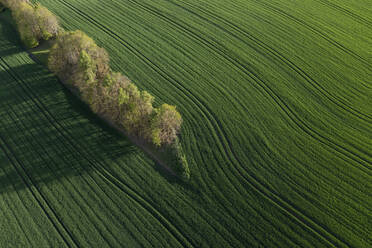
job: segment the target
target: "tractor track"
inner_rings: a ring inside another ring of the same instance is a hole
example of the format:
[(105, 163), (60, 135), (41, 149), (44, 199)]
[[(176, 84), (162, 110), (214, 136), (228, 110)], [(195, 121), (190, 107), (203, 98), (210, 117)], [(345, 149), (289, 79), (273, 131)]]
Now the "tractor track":
[(22, 88), (26, 94), (30, 94), (30, 98), (45, 117), (51, 124), (60, 135), (62, 135), (69, 144), (87, 161), (88, 161), (91, 166), (97, 170), (97, 172), (109, 182), (118, 188), (125, 193), (141, 207), (149, 213), (155, 218), (165, 227), (169, 230), (176, 240), (185, 247), (193, 247), (192, 243), (184, 237), (178, 229), (174, 226), (156, 209), (131, 188), (131, 187), (123, 182), (119, 181), (118, 179), (111, 175), (109, 171), (103, 167), (99, 167), (95, 165), (93, 161), (84, 154), (81, 153), (80, 147), (69, 139), (63, 132), (67, 132), (63, 126), (58, 127), (59, 124), (54, 118), (45, 106), (38, 99), (33, 93), (31, 88), (21, 79), (16, 77), (16, 73), (12, 71), (11, 67), (7, 63), (4, 59), (0, 57), (0, 61), (1, 61), (9, 68), (10, 74), (18, 83), (19, 81)]
[[(5, 153), (8, 159), (12, 164), (14, 168), (34, 197), (37, 201), (40, 207), (53, 225), (65, 243), (69, 247), (79, 247), (78, 243), (70, 232), (60, 219), (59, 217), (45, 197), (38, 188), (37, 185), (32, 178), (28, 175), (24, 165), (16, 156), (12, 148), (7, 144), (6, 140), (2, 134), (0, 134), (1, 146)], [(4, 62), (0, 56), (0, 65), (5, 71), (8, 71), (4, 65), (1, 62)], [(53, 220), (53, 218), (57, 220), (58, 224)]]
[[(146, 60), (149, 66), (159, 73), (165, 80), (172, 82), (176, 82), (175, 86), (180, 90), (185, 92), (186, 90), (185, 96), (193, 99), (198, 107), (203, 112), (205, 116), (209, 116), (208, 121), (214, 126), (215, 130), (219, 130), (219, 141), (223, 144), (225, 156), (230, 157), (231, 164), (240, 163), (233, 152), (231, 152), (231, 144), (226, 139), (225, 133), (221, 128), (221, 124), (206, 105), (202, 103), (202, 100), (197, 98), (187, 89), (182, 86), (181, 83), (173, 78), (169, 79), (171, 77), (165, 74), (163, 70), (154, 64), (145, 56), (128, 44), (118, 35), (86, 14), (65, 1), (59, 1), (78, 14), (110, 36), (115, 39), (132, 52), (135, 51), (134, 54), (141, 55), (143, 60)], [(333, 239), (336, 239), (338, 244), (343, 243), (344, 246), (348, 246), (345, 242), (340, 240), (328, 231), (314, 222), (294, 208), (296, 207), (284, 201), (273, 192), (268, 189), (256, 178), (251, 175), (245, 175), (240, 169), (234, 168), (239, 171), (240, 176), (252, 187), (258, 191), (265, 198), (273, 203), (283, 211), (303, 225), (321, 239), (330, 245), (335, 246), (339, 246), (334, 243)], [(327, 233), (332, 237), (322, 236), (323, 232)], [(233, 158), (228, 155), (229, 151), (235, 158)], [(291, 112), (284, 111), (291, 117)], [(214, 120), (210, 119), (212, 115)], [(269, 91), (266, 88), (265, 92)], [(278, 103), (279, 100), (274, 100)], [(203, 111), (204, 108), (208, 109)], [(313, 138), (314, 136), (309, 133)], [(279, 106), (283, 106), (280, 103)], [(288, 108), (284, 102), (283, 103)]]

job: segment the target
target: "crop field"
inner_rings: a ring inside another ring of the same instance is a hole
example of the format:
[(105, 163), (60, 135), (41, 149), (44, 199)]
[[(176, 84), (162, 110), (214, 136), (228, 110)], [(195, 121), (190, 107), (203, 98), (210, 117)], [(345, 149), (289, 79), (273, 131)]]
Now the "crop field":
[(33, 61), (24, 50), (14, 29), (4, 20), (0, 20), (0, 247), (357, 247), (372, 247), (372, 2), (368, 0), (305, 0), (301, 1), (275, 0), (156, 0), (38, 0), (59, 17), (66, 30), (81, 29), (109, 52), (113, 69), (126, 75), (141, 88), (155, 96), (157, 106), (165, 102), (176, 105), (183, 117), (181, 139), (191, 170), (191, 181), (183, 184), (172, 178), (138, 148), (94, 116), (84, 104), (69, 93), (50, 72)]

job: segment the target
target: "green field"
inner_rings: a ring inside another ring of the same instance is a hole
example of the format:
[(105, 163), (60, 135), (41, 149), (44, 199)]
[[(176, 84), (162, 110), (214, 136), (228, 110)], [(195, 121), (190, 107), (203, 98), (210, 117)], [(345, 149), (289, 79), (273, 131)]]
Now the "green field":
[(191, 168), (191, 182), (186, 184), (177, 182), (137, 148), (94, 116), (81, 102), (74, 97), (43, 67), (33, 62), (22, 48), (16, 33), (6, 21), (0, 19), (0, 163), (0, 247), (355, 247), (372, 247), (372, 2), (368, 0), (231, 0), (178, 0), (108, 0), (39, 0), (60, 18), (63, 27), (68, 30), (81, 29), (109, 52), (113, 69), (129, 76), (140, 88), (148, 91), (156, 97), (158, 105), (166, 102), (177, 106), (184, 119), (181, 141)]

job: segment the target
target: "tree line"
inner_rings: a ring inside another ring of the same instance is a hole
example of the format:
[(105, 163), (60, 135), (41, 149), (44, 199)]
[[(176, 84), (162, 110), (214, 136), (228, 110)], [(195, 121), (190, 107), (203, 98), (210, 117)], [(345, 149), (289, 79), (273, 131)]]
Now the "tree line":
[(154, 97), (146, 91), (142, 91), (125, 76), (118, 72), (114, 72), (109, 65), (109, 57), (107, 51), (96, 44), (93, 40), (80, 30), (74, 31), (65, 31), (61, 28), (55, 15), (40, 4), (33, 5), (27, 0), (0, 0), (5, 7), (10, 8), (22, 41), (29, 48), (38, 46), (40, 41), (51, 39), (55, 39), (54, 44), (50, 50), (48, 61), (48, 68), (60, 78), (67, 85), (78, 90), (83, 101), (87, 103), (94, 112), (125, 130), (128, 135), (150, 144), (157, 149), (167, 153), (167, 157), (172, 156), (171, 162), (177, 164), (175, 171), (185, 179), (190, 178), (190, 173), (186, 159), (178, 139), (178, 135), (181, 128), (182, 118), (175, 106), (164, 104), (158, 107), (154, 107)]

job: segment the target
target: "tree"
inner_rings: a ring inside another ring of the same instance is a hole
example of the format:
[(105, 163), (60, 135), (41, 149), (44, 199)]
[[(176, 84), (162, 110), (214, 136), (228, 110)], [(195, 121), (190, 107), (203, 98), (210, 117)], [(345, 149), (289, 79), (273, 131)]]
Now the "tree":
[(156, 114), (152, 122), (152, 140), (155, 145), (160, 146), (164, 144), (169, 145), (173, 144), (177, 140), (177, 135), (181, 127), (182, 121), (181, 115), (180, 115), (175, 106), (172, 106), (167, 104), (163, 104), (160, 108), (156, 109)]
[(48, 60), (48, 66), (50, 70), (57, 74), (61, 80), (77, 88), (80, 92), (83, 100), (89, 104), (93, 112), (100, 113), (107, 112), (107, 105), (110, 105), (110, 94), (114, 92), (110, 89), (112, 82), (118, 83), (120, 76), (111, 73), (109, 66), (109, 58), (107, 53), (104, 49), (97, 46), (94, 41), (81, 31), (66, 32), (59, 35), (53, 47), (51, 48)]
[(30, 1), (28, 0), (0, 0), (0, 4), (4, 5), (7, 8), (13, 9), (17, 7), (18, 4), (23, 3), (30, 3)]
[(47, 40), (51, 38), (56, 36), (60, 30), (57, 18), (47, 9), (39, 4), (35, 6), (32, 5), (27, 1), (16, 0), (5, 4), (11, 5), (12, 14), (20, 34), (21, 39), (27, 47), (32, 48), (38, 45), (40, 40)]
[(48, 65), (49, 69), (58, 75), (63, 80), (75, 86), (83, 91), (87, 87), (92, 87), (97, 84), (102, 83), (110, 71), (109, 64), (109, 58), (107, 53), (104, 49), (97, 46), (91, 38), (81, 31), (66, 32), (60, 35), (51, 49), (48, 60)]
[(51, 12), (40, 4), (37, 4), (35, 8), (35, 13), (40, 29), (41, 33), (41, 37), (45, 40), (47, 40), (53, 37), (56, 37), (58, 33), (60, 30), (60, 28), (57, 17)]
[(127, 89), (131, 83), (129, 79), (120, 73), (114, 72), (116, 73), (108, 73), (102, 85), (102, 89), (101, 91), (102, 95), (102, 99), (101, 112), (106, 116), (112, 118), (110, 119), (117, 123), (122, 123), (123, 120), (124, 110), (123, 104), (128, 102), (129, 98), (128, 94)]
[(17, 6), (12, 9), (12, 14), (18, 29), (21, 39), (28, 48), (36, 47), (39, 43), (39, 39), (41, 38), (42, 34), (38, 20), (37, 16), (35, 15), (35, 11), (33, 6), (25, 2), (20, 2)]
[(153, 105), (154, 97), (146, 91), (139, 91), (137, 87), (133, 83), (129, 83), (127, 87), (123, 89), (121, 93), (121, 97), (122, 103), (120, 107), (123, 114), (121, 118), (122, 120), (122, 124), (129, 134), (138, 136), (143, 138), (149, 141), (151, 134), (151, 121), (153, 116), (154, 110)]

